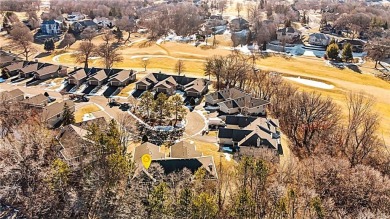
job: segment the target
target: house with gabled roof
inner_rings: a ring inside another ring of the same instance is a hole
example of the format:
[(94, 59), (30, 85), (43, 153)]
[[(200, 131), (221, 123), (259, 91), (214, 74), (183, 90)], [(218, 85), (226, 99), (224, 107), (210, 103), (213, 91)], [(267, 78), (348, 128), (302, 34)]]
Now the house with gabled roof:
[(227, 116), (226, 123), (227, 127), (223, 128), (219, 128), (218, 133), (218, 142), (222, 148), (227, 146), (232, 148), (234, 152), (239, 152), (241, 147), (247, 147), (264, 148), (269, 149), (273, 151), (277, 154), (284, 154), (281, 145), (281, 135), (279, 127), (279, 121), (276, 119), (236, 116)]
[(132, 82), (134, 82), (136, 79), (136, 71), (132, 70), (114, 69), (112, 69), (112, 75), (109, 80), (108, 84), (111, 86), (122, 87), (126, 86)]
[(47, 97), (42, 94), (38, 94), (38, 95), (26, 98), (22, 102), (25, 106), (30, 107), (42, 108), (48, 105), (49, 101), (48, 97)]
[(54, 78), (67, 75), (67, 68), (60, 65), (47, 65), (33, 72), (34, 78), (38, 80), (44, 80), (52, 78)]
[(24, 92), (19, 89), (13, 89), (15, 90), (7, 91), (0, 92), (0, 103), (12, 103), (22, 101), (24, 100)]
[(42, 33), (42, 34), (51, 35), (56, 35), (61, 34), (61, 30), (62, 24), (60, 21), (55, 20), (51, 19), (53, 20), (44, 20), (41, 25), (40, 29)]
[(87, 80), (87, 81), (89, 85), (100, 86), (107, 82), (110, 69), (95, 69), (90, 71), (95, 71), (95, 73), (91, 74), (90, 73), (90, 77)]
[(47, 64), (42, 63), (32, 62), (31, 62), (22, 68), (18, 70), (19, 78), (29, 78), (34, 76), (34, 72), (38, 71), (41, 68)]
[(292, 27), (286, 27), (284, 28), (278, 29), (276, 33), (277, 35), (277, 40), (282, 41), (280, 42), (292, 43), (299, 39), (300, 35), (300, 32)]
[(18, 70), (19, 70), (26, 66), (29, 63), (26, 61), (16, 61), (18, 62), (14, 62), (7, 66), (2, 69), (2, 74), (1, 76), (5, 78), (9, 78), (18, 75)]
[(176, 90), (184, 91), (187, 97), (200, 97), (207, 93), (208, 87), (209, 82), (205, 79), (199, 78), (194, 78), (183, 76), (163, 74), (164, 73), (150, 73), (142, 79), (136, 83), (136, 90), (154, 90), (157, 92), (162, 92), (170, 95), (174, 94)]
[(246, 115), (266, 115), (266, 107), (270, 102), (259, 98), (255, 98), (251, 95), (244, 92), (236, 88), (225, 88), (227, 89), (220, 90), (209, 94), (205, 97), (207, 105), (216, 105), (219, 107), (219, 111), (228, 114), (238, 114), (238, 113)]
[(319, 46), (325, 46), (329, 45), (330, 41), (331, 41), (330, 37), (325, 34), (321, 33), (314, 33), (310, 35), (309, 36), (309, 44)]
[(196, 150), (196, 146), (186, 141), (181, 141), (175, 144), (170, 147), (170, 151), (169, 153), (171, 158), (188, 158), (201, 157), (203, 156), (202, 152)]
[(18, 58), (10, 54), (6, 53), (2, 51), (0, 51), (0, 68), (6, 67), (7, 66), (20, 59), (18, 59)]
[(68, 74), (68, 84), (70, 84), (74, 85), (79, 86), (85, 82), (87, 80), (89, 71), (90, 71), (89, 69), (81, 68), (76, 68), (76, 69)]
[(66, 104), (70, 111), (73, 112), (75, 111), (75, 105), (73, 101), (69, 100), (66, 100), (62, 102), (56, 102), (43, 108), (42, 111), (42, 120), (47, 123), (48, 128), (53, 128), (60, 123), (63, 119), (64, 108), (65, 104)]
[(69, 165), (76, 166), (82, 162), (87, 162), (91, 161), (91, 154), (99, 152), (94, 145), (94, 142), (88, 139), (88, 131), (90, 126), (95, 125), (102, 129), (107, 128), (107, 122), (104, 117), (99, 117), (94, 119), (73, 124), (68, 125), (62, 128), (56, 138), (61, 147), (60, 153), (62, 157)]
[(161, 81), (159, 81), (156, 85), (155, 83), (154, 89), (159, 93), (164, 93), (168, 95), (172, 95), (175, 93), (176, 89), (177, 83), (173, 77), (171, 76), (170, 76), (165, 79)]
[(144, 154), (149, 154), (152, 159), (152, 164), (159, 164), (164, 169), (164, 173), (168, 174), (186, 169), (187, 169), (194, 173), (201, 168), (204, 168), (206, 171), (206, 177), (210, 179), (214, 179), (218, 178), (217, 171), (215, 165), (214, 160), (212, 156), (204, 156), (201, 152), (197, 151), (195, 145), (191, 144), (187, 142), (179, 142), (173, 145), (170, 150), (170, 156), (165, 157), (165, 154), (160, 151), (160, 147), (152, 143), (146, 142), (139, 146), (134, 148), (133, 153), (133, 160), (137, 167), (137, 169), (134, 177), (135, 177), (145, 171), (142, 165), (142, 161), (141, 159)]
[(136, 163), (140, 165), (142, 165), (142, 157), (144, 154), (148, 154), (151, 156), (152, 160), (160, 159), (164, 159), (165, 158), (165, 154), (162, 152), (160, 152), (160, 147), (154, 144), (147, 142), (144, 143), (134, 148), (132, 155), (132, 160)]

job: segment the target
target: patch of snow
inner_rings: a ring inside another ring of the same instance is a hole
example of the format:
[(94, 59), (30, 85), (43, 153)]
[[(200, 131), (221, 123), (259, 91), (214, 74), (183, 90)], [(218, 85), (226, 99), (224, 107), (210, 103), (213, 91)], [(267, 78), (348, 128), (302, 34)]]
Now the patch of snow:
[(95, 116), (91, 113), (86, 113), (88, 114), (84, 114), (83, 117), (83, 121), (87, 121), (90, 120), (95, 119)]
[(225, 158), (227, 161), (231, 161), (232, 159), (231, 160), (231, 155), (227, 153), (223, 153), (225, 157)]
[(321, 82), (308, 79), (304, 79), (299, 77), (283, 77), (289, 80), (296, 81), (294, 82), (300, 83), (305, 85), (322, 89), (334, 89), (334, 86), (332, 85)]

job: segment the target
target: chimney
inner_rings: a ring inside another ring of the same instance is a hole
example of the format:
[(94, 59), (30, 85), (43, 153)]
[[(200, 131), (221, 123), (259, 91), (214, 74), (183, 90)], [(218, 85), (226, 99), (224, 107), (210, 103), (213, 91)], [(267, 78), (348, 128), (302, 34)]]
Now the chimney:
[(213, 173), (213, 166), (211, 162), (208, 166), (211, 173), (212, 171)]

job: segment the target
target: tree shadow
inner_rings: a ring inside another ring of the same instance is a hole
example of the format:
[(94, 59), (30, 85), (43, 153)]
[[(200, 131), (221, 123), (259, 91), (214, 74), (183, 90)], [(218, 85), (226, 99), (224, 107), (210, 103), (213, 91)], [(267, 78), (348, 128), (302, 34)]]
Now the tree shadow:
[(358, 66), (354, 65), (346, 65), (348, 69), (350, 69), (355, 72), (361, 74), (362, 72)]
[(46, 57), (51, 55), (51, 52), (42, 52), (36, 56), (34, 57), (37, 58), (41, 58)]
[(154, 41), (149, 40), (144, 42), (143, 42), (139, 44), (139, 48), (144, 48), (152, 46), (152, 45)]

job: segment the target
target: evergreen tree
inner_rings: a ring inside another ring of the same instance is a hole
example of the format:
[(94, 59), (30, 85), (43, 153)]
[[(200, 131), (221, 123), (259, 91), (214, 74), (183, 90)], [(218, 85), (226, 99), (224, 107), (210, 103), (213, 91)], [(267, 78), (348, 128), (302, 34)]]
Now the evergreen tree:
[(118, 44), (123, 38), (123, 33), (120, 29), (120, 27), (119, 29), (118, 26), (116, 31), (114, 31), (115, 37), (118, 41)]
[(337, 44), (335, 43), (330, 44), (327, 48), (326, 53), (326, 54), (328, 58), (332, 60), (336, 60), (338, 58), (339, 52), (339, 48)]
[(169, 103), (167, 95), (163, 93), (159, 93), (153, 105), (153, 111), (156, 112), (157, 115), (159, 120), (159, 124), (162, 124), (163, 119), (169, 117), (171, 114), (171, 104)]
[(285, 27), (291, 27), (291, 21), (292, 20), (288, 19), (284, 22)]
[(44, 44), (44, 49), (47, 51), (53, 51), (55, 48), (54, 40), (52, 38), (47, 40), (46, 40)]
[(352, 47), (350, 43), (346, 43), (348, 44), (344, 45), (342, 52), (342, 57), (346, 62), (347, 60), (347, 62), (352, 60), (353, 58)]
[(336, 43), (335, 38), (332, 38), (329, 44), (330, 45), (331, 44), (335, 44)]
[(74, 114), (70, 109), (66, 103), (64, 104), (63, 113), (63, 119), (62, 123), (64, 126), (67, 125), (74, 123), (75, 123), (75, 119)]
[(151, 115), (151, 110), (154, 100), (153, 94), (149, 91), (147, 91), (143, 93), (140, 99), (140, 103), (139, 105), (140, 111), (144, 114), (146, 114), (146, 118), (149, 119), (151, 118), (152, 114)]

